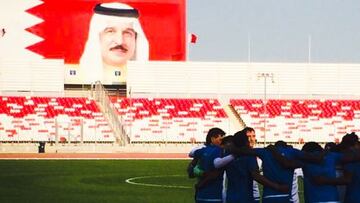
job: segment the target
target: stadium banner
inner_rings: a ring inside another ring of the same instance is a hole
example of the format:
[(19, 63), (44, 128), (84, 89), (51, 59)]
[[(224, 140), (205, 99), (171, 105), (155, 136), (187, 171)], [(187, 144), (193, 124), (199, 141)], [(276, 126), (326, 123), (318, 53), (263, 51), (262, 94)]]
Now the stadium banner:
[(15, 1), (5, 0), (0, 2), (0, 59), (21, 61), (23, 59), (37, 59), (41, 60), (54, 59), (64, 60), (65, 65), (64, 84), (89, 84), (99, 79), (105, 84), (122, 84), (126, 82), (127, 68), (127, 61), (186, 61), (186, 0), (57, 0), (19, 0)]

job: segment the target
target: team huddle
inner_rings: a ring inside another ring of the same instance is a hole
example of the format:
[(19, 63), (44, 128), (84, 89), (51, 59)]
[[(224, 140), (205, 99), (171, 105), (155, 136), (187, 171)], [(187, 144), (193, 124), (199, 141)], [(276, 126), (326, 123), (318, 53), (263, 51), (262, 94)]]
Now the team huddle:
[[(301, 150), (294, 148), (283, 141), (279, 141), (264, 148), (253, 148), (255, 141), (255, 132), (253, 128), (247, 127), (233, 135), (225, 136), (225, 132), (219, 128), (212, 128), (208, 132), (204, 146), (193, 149), (189, 154), (193, 159), (189, 165), (187, 171), (190, 178), (198, 177), (195, 187), (195, 202), (200, 203), (210, 202), (243, 203), (249, 203), (260, 202), (261, 198), (263, 203), (294, 203), (299, 201), (296, 171), (302, 171), (304, 180), (304, 197), (305, 203), (360, 203), (360, 144), (356, 133), (346, 134), (338, 145), (331, 143), (327, 144), (324, 149), (316, 142), (305, 143)], [(262, 198), (260, 195), (258, 183), (263, 185)], [(262, 173), (260, 172), (259, 165), (261, 165)]]

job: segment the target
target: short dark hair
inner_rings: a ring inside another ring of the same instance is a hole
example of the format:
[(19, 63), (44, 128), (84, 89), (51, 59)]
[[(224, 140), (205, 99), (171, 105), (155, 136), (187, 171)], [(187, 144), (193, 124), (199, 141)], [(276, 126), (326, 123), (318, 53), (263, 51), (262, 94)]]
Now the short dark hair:
[(323, 149), (318, 143), (314, 142), (307, 142), (307, 144), (306, 142), (302, 148), (302, 151), (307, 152), (311, 152), (309, 153), (316, 152), (321, 152)]
[(217, 137), (218, 135), (223, 136), (226, 134), (222, 129), (215, 127), (213, 128), (211, 128), (208, 132), (206, 138), (205, 146), (206, 144), (207, 146), (211, 144), (211, 138), (213, 137)]
[(233, 143), (234, 137), (233, 135), (229, 135), (224, 137), (223, 137), (221, 141), (221, 144), (224, 145), (228, 143)]
[(327, 142), (324, 147), (326, 150), (332, 151), (336, 151), (337, 146), (336, 143), (332, 142)]
[(359, 142), (359, 138), (358, 135), (357, 135), (353, 132), (351, 133), (349, 135), (349, 133), (344, 136), (343, 137), (341, 143), (338, 145), (342, 146), (340, 147), (345, 150), (355, 145)]
[(249, 144), (249, 140), (246, 134), (246, 132), (248, 132), (245, 127), (243, 130), (239, 131), (234, 134), (234, 143), (237, 147), (241, 147), (248, 146)]
[(250, 127), (245, 127), (242, 131), (246, 132), (244, 133), (251, 132), (255, 132), (254, 128)]
[(277, 147), (287, 147), (288, 146), (286, 142), (282, 140), (278, 140), (280, 141), (275, 142), (274, 146)]

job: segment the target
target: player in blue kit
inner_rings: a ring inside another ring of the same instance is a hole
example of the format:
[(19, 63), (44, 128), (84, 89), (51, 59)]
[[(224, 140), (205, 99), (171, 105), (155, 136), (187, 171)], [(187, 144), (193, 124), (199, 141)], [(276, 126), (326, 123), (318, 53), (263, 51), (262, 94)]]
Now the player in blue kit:
[[(286, 160), (292, 160), (299, 159), (304, 157), (303, 153), (298, 150), (294, 149), (286, 144), (285, 142), (280, 141), (275, 144), (274, 148), (256, 148), (255, 150), (257, 155), (262, 161), (262, 167), (264, 176), (270, 180), (278, 183), (287, 185), (290, 189), (292, 186), (294, 173), (294, 169), (301, 166), (300, 161), (299, 163), (292, 161), (293, 162), (287, 161), (285, 163), (290, 164), (288, 163), (296, 164), (293, 166), (285, 166), (279, 161), (275, 155), (275, 151), (282, 156), (286, 158)], [(262, 203), (289, 203), (291, 197), (290, 192), (286, 192), (278, 191), (264, 185), (263, 198)]]
[[(305, 202), (308, 203), (324, 202), (333, 203), (340, 202), (338, 193), (336, 185), (329, 185), (331, 184), (325, 185), (316, 183), (316, 178), (322, 176), (326, 178), (330, 178), (335, 179), (336, 177), (336, 165), (339, 164), (343, 156), (343, 155), (339, 153), (330, 152), (325, 155), (323, 162), (320, 164), (309, 163), (305, 163), (303, 167), (304, 179), (304, 190)], [(318, 143), (314, 142), (308, 142), (303, 146), (302, 151), (317, 154), (322, 153), (323, 149)]]
[[(271, 181), (266, 178), (260, 174), (256, 158), (255, 156), (238, 156), (231, 162), (225, 166), (226, 175), (228, 180), (226, 195), (226, 203), (234, 203), (238, 202), (245, 203), (251, 203), (258, 202), (254, 196), (253, 189), (253, 181), (255, 180), (262, 184), (275, 190), (287, 193), (289, 191), (289, 187), (286, 185), (281, 185), (277, 183)], [(233, 137), (233, 141), (236, 147), (243, 148), (245, 147), (250, 149), (248, 137), (246, 131), (240, 131)]]
[(360, 145), (358, 137), (354, 132), (350, 134), (346, 134), (343, 138), (341, 143), (337, 146), (338, 150), (344, 153), (340, 161), (344, 164), (344, 172), (342, 176), (334, 178), (335, 177), (330, 177), (323, 175), (315, 177), (314, 180), (315, 183), (321, 186), (334, 186), (344, 184), (346, 184), (345, 203), (353, 203), (360, 202), (360, 161)]
[(344, 175), (348, 177), (349, 181), (349, 182), (346, 187), (345, 199), (344, 203), (349, 203), (360, 202), (360, 162), (353, 162), (355, 163), (350, 163), (345, 165), (344, 170)]
[[(257, 141), (256, 136), (255, 129), (252, 128), (247, 126), (242, 130), (239, 132), (245, 133), (247, 135), (250, 147), (250, 148), (254, 148), (256, 144)], [(260, 193), (258, 184), (255, 180), (253, 183), (253, 192), (254, 198), (256, 201), (256, 203), (259, 203), (260, 201)], [(258, 158), (256, 158), (257, 162), (259, 161)]]
[[(358, 160), (357, 162), (349, 163), (344, 166), (344, 174), (347, 178), (348, 176), (349, 183), (347, 184), (345, 196), (345, 203), (349, 203), (360, 202), (360, 163)], [(357, 143), (357, 153), (360, 153), (359, 149), (360, 147), (359, 143), (358, 145)]]
[(348, 182), (345, 195), (345, 203), (351, 203), (360, 202), (360, 163), (359, 159), (360, 151), (360, 145), (358, 136), (354, 133), (349, 134), (345, 135), (343, 141), (347, 142), (346, 145), (347, 143), (348, 155), (350, 152), (351, 156), (357, 161), (351, 163), (345, 164), (344, 169), (344, 174), (346, 179), (347, 177)]
[[(295, 178), (295, 169), (302, 167), (304, 163), (321, 163), (323, 159), (327, 152), (323, 152), (315, 155), (310, 153), (304, 152), (294, 148), (290, 145), (283, 141), (279, 141), (275, 143), (275, 146), (269, 146), (266, 148), (272, 152), (272, 156), (268, 156), (268, 152), (261, 152), (265, 154), (262, 155), (264, 160), (268, 160), (263, 164), (264, 170), (264, 175), (267, 175), (274, 179), (282, 182), (283, 181), (287, 183), (291, 182), (292, 188), (291, 194), (289, 194), (289, 200), (286, 200), (288, 195), (282, 194), (275, 194), (270, 189), (266, 195), (264, 191), (263, 202), (276, 202), (281, 201), (288, 202), (297, 202), (298, 200), (294, 197), (297, 193), (297, 178)], [(273, 163), (272, 159), (274, 159), (280, 164)]]
[[(223, 149), (220, 147), (222, 139), (225, 134), (225, 132), (219, 128), (211, 128), (208, 133), (206, 139), (205, 147), (198, 149), (195, 151), (190, 152), (189, 156), (197, 159), (197, 164), (201, 170), (205, 173), (212, 172), (212, 171), (219, 172), (216, 176), (212, 178), (200, 187), (196, 187), (195, 195), (195, 199), (196, 203), (205, 203), (209, 202), (216, 203), (222, 203), (223, 201), (222, 197), (223, 183), (223, 170), (217, 170), (221, 168), (225, 165), (233, 160), (235, 156), (230, 155), (223, 157)], [(200, 184), (206, 176), (199, 177), (199, 182)]]
[[(235, 154), (240, 155), (251, 155), (258, 156), (262, 161), (262, 165), (264, 176), (271, 181), (275, 183), (284, 184), (291, 188), (293, 180), (294, 169), (300, 167), (301, 165), (300, 161), (295, 161), (295, 159), (304, 159), (308, 157), (304, 153), (289, 146), (284, 142), (277, 142), (273, 150), (271, 147), (263, 148), (256, 148), (252, 150), (248, 149), (246, 153), (244, 153), (244, 150), (233, 150)], [(266, 203), (277, 202), (275, 203), (290, 202), (290, 192), (278, 191), (271, 187), (264, 185), (263, 199), (262, 202)], [(235, 136), (244, 132), (238, 131)], [(282, 160), (282, 162), (279, 161)]]

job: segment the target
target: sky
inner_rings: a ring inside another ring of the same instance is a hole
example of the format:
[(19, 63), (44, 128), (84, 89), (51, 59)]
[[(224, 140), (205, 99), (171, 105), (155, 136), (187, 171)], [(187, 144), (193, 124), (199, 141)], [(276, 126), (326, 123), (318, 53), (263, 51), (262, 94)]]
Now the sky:
[(360, 0), (187, 0), (187, 32), (196, 34), (198, 38), (196, 44), (189, 44), (189, 61), (254, 62), (288, 62), (335, 63), (360, 63)]

